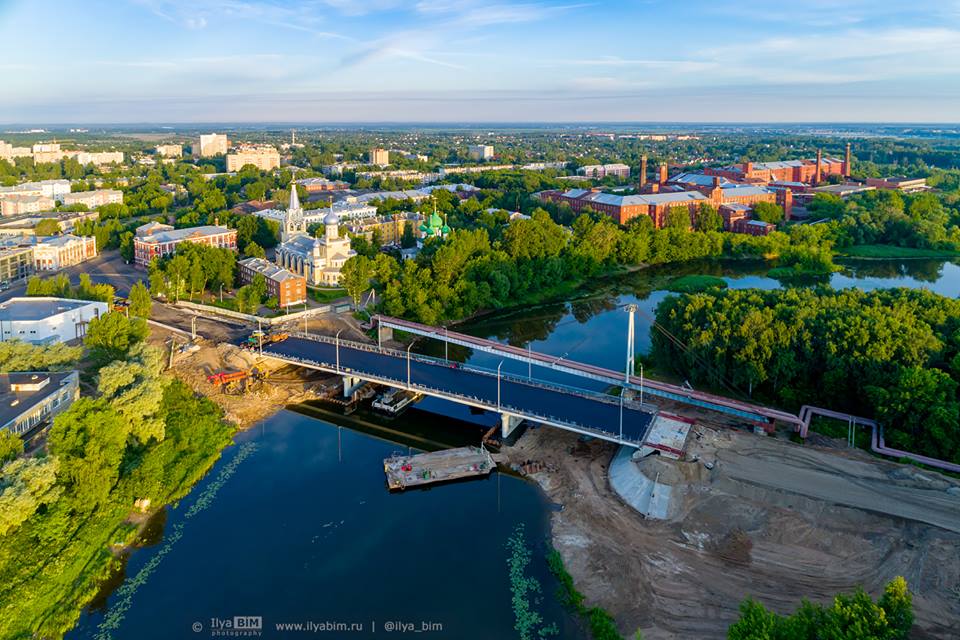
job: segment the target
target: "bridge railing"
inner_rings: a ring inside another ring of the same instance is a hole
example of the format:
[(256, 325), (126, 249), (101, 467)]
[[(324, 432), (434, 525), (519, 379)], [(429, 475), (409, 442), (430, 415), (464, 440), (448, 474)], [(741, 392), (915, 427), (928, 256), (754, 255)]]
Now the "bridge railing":
[[(455, 392), (412, 381), (408, 386), (407, 381), (380, 374), (351, 369), (341, 369), (340, 373), (349, 375), (353, 373), (375, 381), (393, 385), (399, 388), (408, 388), (412, 390), (423, 391), (431, 395), (463, 401), (488, 410), (513, 414), (525, 418), (608, 440), (639, 445), (640, 441), (627, 438), (614, 437), (611, 432), (556, 416), (502, 403), (498, 407), (488, 399), (475, 395)], [(335, 364), (313, 360), (307, 357), (284, 354), (270, 354), (274, 357), (278, 357), (321, 369), (336, 372)]]
[[(589, 390), (560, 383), (546, 381), (516, 374), (500, 372), (499, 376), (501, 380), (554, 391), (616, 405), (620, 404), (619, 396), (614, 396), (601, 392)], [(316, 335), (293, 332), (289, 334), (294, 337), (335, 345), (339, 342), (340, 346), (394, 357), (405, 360), (408, 356), (407, 351), (379, 347), (365, 343)], [(413, 361), (451, 368), (450, 360), (411, 352), (408, 357)], [(456, 363), (456, 369), (496, 378), (498, 374), (495, 369), (472, 365)], [(624, 399), (622, 406), (636, 410), (650, 411), (649, 405)]]

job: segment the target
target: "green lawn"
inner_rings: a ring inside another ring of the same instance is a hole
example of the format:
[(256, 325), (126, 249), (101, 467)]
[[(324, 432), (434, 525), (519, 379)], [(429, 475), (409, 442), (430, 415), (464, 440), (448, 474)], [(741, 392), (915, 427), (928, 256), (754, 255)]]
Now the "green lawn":
[(320, 303), (328, 303), (346, 297), (348, 295), (345, 289), (341, 288), (308, 288), (308, 291), (311, 298)]
[(960, 256), (958, 252), (946, 250), (922, 249), (889, 245), (858, 245), (842, 249), (839, 253), (842, 256), (865, 258), (892, 259), (927, 258), (954, 258)]

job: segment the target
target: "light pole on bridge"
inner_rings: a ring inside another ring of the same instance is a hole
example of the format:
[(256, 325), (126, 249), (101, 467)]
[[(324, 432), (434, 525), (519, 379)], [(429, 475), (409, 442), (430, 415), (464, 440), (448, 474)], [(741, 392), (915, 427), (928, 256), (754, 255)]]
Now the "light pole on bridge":
[(411, 388), (411, 349), (413, 345), (413, 341), (408, 345), (407, 350), (407, 385), (409, 391)]
[(625, 387), (621, 387), (620, 397), (619, 414), (619, 422), (620, 440), (622, 444), (623, 438), (623, 411), (624, 393), (627, 387), (623, 386)]

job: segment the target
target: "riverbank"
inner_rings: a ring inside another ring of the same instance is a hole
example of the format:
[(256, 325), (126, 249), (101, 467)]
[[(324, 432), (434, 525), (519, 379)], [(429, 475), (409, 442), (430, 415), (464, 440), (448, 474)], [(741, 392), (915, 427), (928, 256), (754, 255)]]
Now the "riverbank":
[[(513, 461), (532, 460), (544, 463), (544, 470), (531, 475), (551, 500), (563, 507), (551, 515), (551, 538), (588, 606), (600, 606), (612, 614), (625, 638), (640, 630), (646, 640), (725, 637), (727, 626), (737, 618), (739, 602), (751, 595), (779, 612), (792, 612), (803, 598), (824, 602), (859, 585), (876, 595), (893, 576), (904, 575), (913, 591), (918, 628), (929, 638), (950, 638), (960, 619), (960, 602), (942, 585), (951, 583), (960, 569), (960, 559), (947, 551), (960, 543), (960, 534), (914, 520), (880, 514), (872, 503), (854, 506), (862, 486), (888, 487), (921, 501), (946, 482), (934, 474), (876, 460), (858, 452), (829, 450), (738, 432), (719, 424), (708, 426), (700, 423), (691, 434), (690, 452), (700, 456), (700, 461), (670, 462), (654, 456), (645, 462), (661, 473), (660, 481), (672, 484), (673, 503), (667, 520), (646, 520), (610, 490), (606, 472), (616, 447), (601, 441), (581, 442), (575, 435), (543, 428), (530, 430), (503, 453)], [(782, 470), (780, 475), (763, 473), (764, 463)], [(923, 561), (927, 557), (938, 557), (936, 564)], [(826, 494), (816, 494), (822, 481)], [(839, 496), (852, 504), (839, 504)]]
[(891, 245), (855, 245), (837, 251), (837, 257), (848, 257), (862, 259), (888, 260), (893, 259), (955, 259), (960, 257), (960, 252), (931, 249), (924, 249), (909, 247), (903, 247)]

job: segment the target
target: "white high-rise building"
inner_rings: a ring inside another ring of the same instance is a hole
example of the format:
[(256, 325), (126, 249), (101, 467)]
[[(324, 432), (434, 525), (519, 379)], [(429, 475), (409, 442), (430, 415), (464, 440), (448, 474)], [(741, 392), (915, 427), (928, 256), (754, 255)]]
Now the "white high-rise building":
[(228, 137), (224, 134), (213, 134), (204, 134), (199, 137), (199, 147), (194, 153), (200, 157), (211, 157), (217, 155), (226, 155), (229, 145)]

